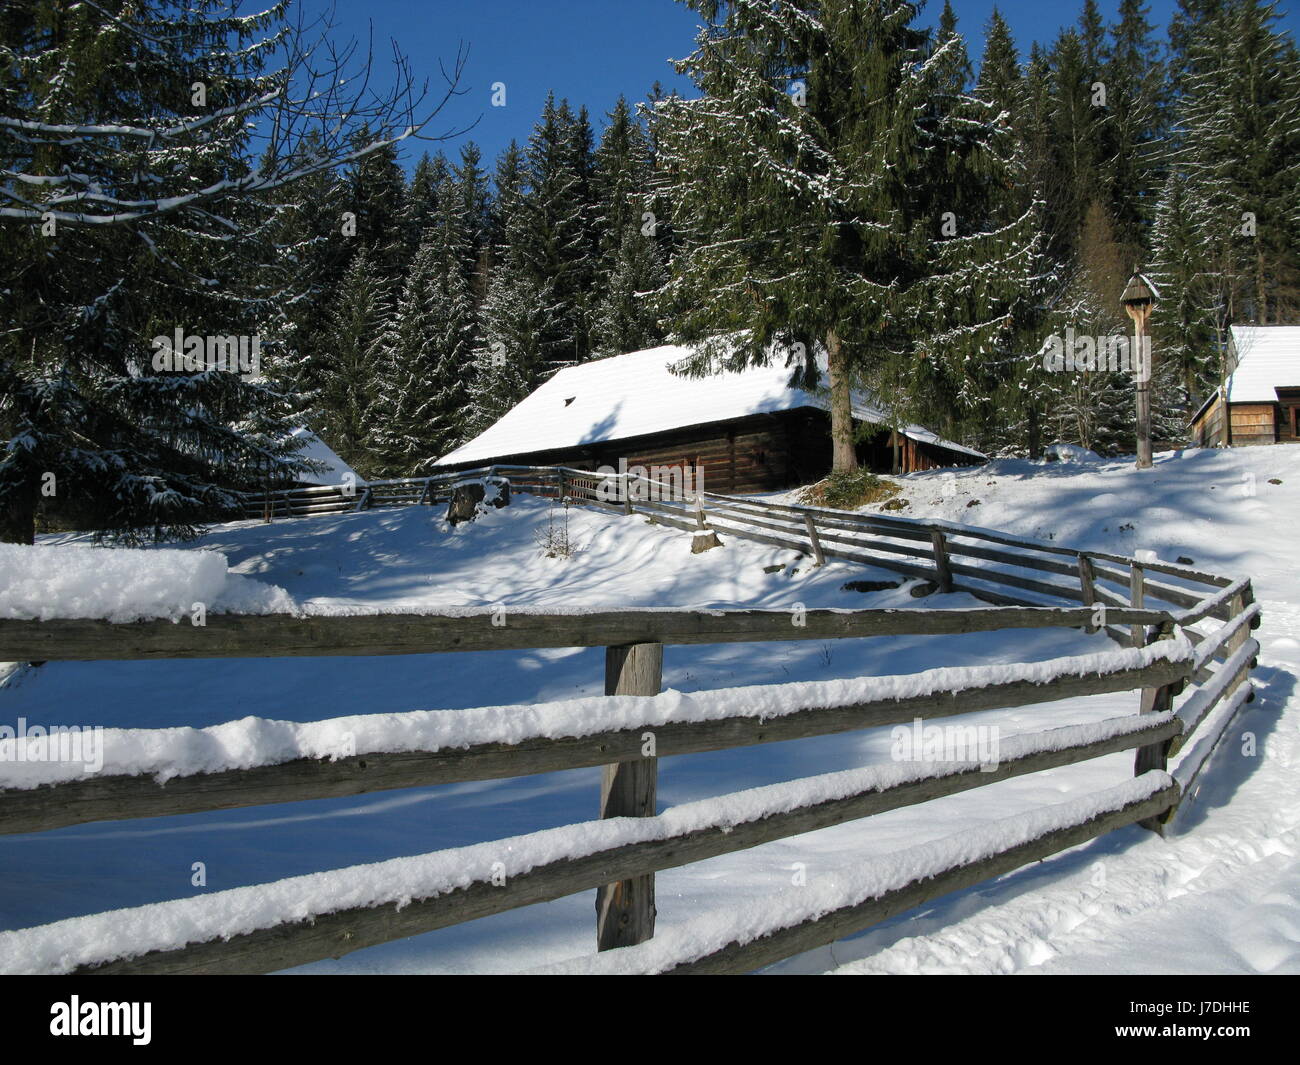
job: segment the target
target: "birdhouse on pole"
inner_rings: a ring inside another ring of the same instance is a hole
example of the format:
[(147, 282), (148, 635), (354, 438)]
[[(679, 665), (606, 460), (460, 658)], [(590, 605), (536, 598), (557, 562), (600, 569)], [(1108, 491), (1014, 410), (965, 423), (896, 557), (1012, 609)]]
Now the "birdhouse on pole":
[(1121, 297), (1121, 302), (1135, 322), (1140, 314), (1145, 316), (1155, 304), (1159, 294), (1153, 283), (1141, 273), (1134, 273), (1129, 280)]
[(1134, 271), (1119, 299), (1135, 326), (1133, 361), (1136, 395), (1136, 413), (1137, 469), (1149, 468), (1153, 465), (1152, 454), (1150, 391), (1153, 367), (1150, 342), (1147, 336), (1147, 320), (1159, 297), (1159, 290), (1144, 274)]

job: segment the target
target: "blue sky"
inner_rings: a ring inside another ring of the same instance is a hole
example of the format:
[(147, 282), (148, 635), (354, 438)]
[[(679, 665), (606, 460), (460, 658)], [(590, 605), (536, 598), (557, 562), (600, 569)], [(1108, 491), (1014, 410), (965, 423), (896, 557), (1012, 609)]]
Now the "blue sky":
[[(336, 36), (357, 38), (363, 45), (373, 28), (376, 59), (384, 61), (392, 38), (411, 60), (416, 76), (437, 87), (439, 59), (450, 63), (462, 41), (470, 50), (461, 86), (468, 92), (450, 103), (428, 132), (440, 132), (478, 122), (472, 131), (441, 146), (451, 156), (468, 136), (478, 142), (488, 165), (512, 138), (525, 142), (549, 89), (589, 108), (597, 134), (620, 93), (635, 102), (643, 99), (657, 79), (667, 88), (688, 89), (688, 82), (675, 74), (667, 60), (690, 54), (697, 17), (677, 0), (335, 0)], [(1023, 55), (1033, 40), (1051, 41), (1063, 25), (1074, 24), (1083, 0), (1002, 0), (997, 5), (1012, 28)], [(952, 0), (973, 60), (978, 60), (994, 0)], [(1148, 0), (1149, 19), (1162, 28), (1176, 5), (1175, 0)], [(491, 85), (499, 81), (506, 85), (506, 107), (490, 107)], [(943, 0), (929, 0), (921, 20), (932, 25), (941, 10)], [(1114, 19), (1119, 0), (1100, 0), (1104, 17)], [(309, 13), (326, 8), (326, 0), (300, 0)], [(1292, 12), (1281, 20), (1294, 33), (1300, 21)], [(410, 156), (439, 146), (416, 144), (403, 154)], [(1277, 7), (1300, 9), (1300, 0), (1281, 0)]]

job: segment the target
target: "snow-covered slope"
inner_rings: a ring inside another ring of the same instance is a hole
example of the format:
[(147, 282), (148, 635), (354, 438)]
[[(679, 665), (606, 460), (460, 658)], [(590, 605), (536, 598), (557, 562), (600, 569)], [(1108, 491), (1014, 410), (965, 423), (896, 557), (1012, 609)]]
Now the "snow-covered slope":
[(787, 962), (786, 970), (806, 971), (829, 967), (844, 973), (1300, 973), (1300, 699), (1295, 690), (1300, 664), (1300, 579), (1296, 567), (1297, 526), (1300, 522), (1300, 445), (1160, 454), (1151, 471), (1137, 472), (1129, 460), (1040, 465), (1017, 461), (995, 462), (977, 470), (932, 472), (903, 478), (908, 516), (941, 517), (1077, 546), (1116, 551), (1155, 550), (1162, 559), (1188, 558), (1217, 573), (1250, 575), (1263, 610), (1256, 701), (1242, 712), (1217, 752), (1193, 802), (1186, 805), (1164, 840), (1135, 829), (1122, 832), (970, 892), (948, 898), (905, 921), (895, 921), (827, 951)]
[[(1251, 574), (1264, 609), (1259, 699), (1243, 713), (1168, 840), (1135, 829), (1122, 831), (780, 967), (807, 973), (846, 966), (874, 971), (1300, 971), (1297, 908), (1299, 709), (1292, 693), (1300, 656), (1300, 585), (1289, 558), (1300, 507), (1299, 448), (1159, 455), (1156, 470), (1140, 474), (1121, 463), (999, 463), (955, 474), (938, 471), (904, 478), (908, 510), (1071, 544), (1129, 552), (1141, 547), (1227, 574)], [(316, 610), (611, 606), (972, 605), (965, 595), (913, 600), (905, 587), (865, 595), (840, 589), (846, 579), (892, 577), (838, 562), (816, 570), (792, 553), (738, 542), (692, 557), (689, 535), (616, 515), (576, 510), (568, 518), (576, 556), (545, 559), (536, 539), (564, 514), (527, 497), (470, 525), (448, 530), (427, 507), (222, 526), (191, 548), (224, 553), (233, 573), (274, 585)], [(476, 843), (591, 819), (596, 805), (599, 771), (579, 771), (146, 821), (99, 824), (0, 839), (0, 930)], [(300, 723), (380, 712), (528, 703), (601, 695), (604, 658), (598, 649), (363, 659), (50, 663), (0, 681), (0, 720), (121, 727), (212, 726), (248, 716)], [(667, 930), (711, 913), (752, 913), (782, 894), (834, 883), (874, 856), (890, 856), (1131, 780), (1132, 755), (1123, 754), (1028, 777), (662, 873), (658, 878), (659, 925)], [(1108, 639), (1068, 631), (668, 648), (664, 684), (681, 692), (776, 682), (833, 680), (1055, 657), (1113, 648)], [(311, 972), (490, 972), (563, 965), (593, 951), (592, 899), (584, 894), (308, 966)], [(745, 789), (890, 762), (890, 730), (661, 760), (660, 810)], [(1134, 696), (1117, 694), (974, 715), (968, 723), (997, 726), (1005, 738), (1132, 713)], [(206, 885), (192, 884), (194, 862), (204, 862)], [(1246, 732), (1262, 753), (1242, 754)]]

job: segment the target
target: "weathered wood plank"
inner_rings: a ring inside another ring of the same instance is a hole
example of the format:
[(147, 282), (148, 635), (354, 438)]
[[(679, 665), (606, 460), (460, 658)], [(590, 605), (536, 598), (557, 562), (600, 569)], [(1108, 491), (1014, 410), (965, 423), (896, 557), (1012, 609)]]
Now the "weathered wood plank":
[[(494, 615), (392, 614), (345, 616), (231, 615), (209, 614), (203, 626), (159, 620), (117, 624), (94, 619), (0, 620), (0, 661), (90, 660), (414, 654), (555, 647), (602, 646), (643, 642), (683, 644), (838, 638), (904, 634), (946, 634), (1044, 626), (1082, 627), (1089, 617), (1081, 608), (1022, 607), (1005, 609), (881, 609), (850, 612), (824, 609), (807, 610), (802, 626), (793, 626), (789, 611), (751, 610), (636, 610), (554, 614), (506, 611), (504, 624), (493, 624)], [(1116, 622), (1157, 624), (1170, 616), (1162, 610), (1115, 613)], [(911, 566), (917, 575), (929, 580), (933, 571)], [(867, 556), (851, 556), (875, 564)]]
[[(1145, 561), (1144, 566), (1150, 571), (1183, 578), (1189, 581), (1204, 583), (1220, 587), (1224, 587), (1232, 583), (1231, 578), (1224, 577), (1179, 564), (1160, 561)], [(1126, 566), (1133, 560), (1129, 557), (1106, 552), (1089, 550), (1086, 554), (1091, 558), (1103, 560)]]
[[(633, 945), (653, 937), (655, 921), (655, 885), (653, 872), (601, 885), (597, 890), (596, 898), (598, 951)], [(604, 765), (600, 796), (600, 815), (602, 819), (621, 817), (653, 817), (656, 813), (658, 759), (654, 752), (655, 735), (648, 731), (642, 737), (642, 757)], [(609, 647), (606, 651), (605, 695), (658, 695), (662, 685), (663, 646), (659, 644), (637, 644), (623, 647)]]
[(1004, 565), (1074, 577), (1077, 572), (1077, 566), (1050, 558), (1039, 558), (1025, 553), (1017, 554), (1010, 551), (964, 544), (950, 532), (945, 532), (948, 554), (982, 559), (997, 562)]
[[(1145, 596), (1145, 578), (1142, 564), (1136, 560), (1131, 563), (1130, 574), (1130, 602), (1133, 607), (1140, 608), (1144, 606)], [(1138, 649), (1146, 644), (1145, 626), (1135, 625), (1131, 629), (1131, 645)]]
[(1090, 607), (1096, 602), (1095, 585), (1095, 577), (1092, 564), (1088, 557), (1081, 554), (1077, 560), (1077, 568), (1083, 604)]
[[(1174, 737), (1167, 737), (1158, 742), (1140, 747), (1135, 753), (1134, 775), (1139, 777), (1150, 771), (1165, 771), (1167, 767), (1167, 757), (1169, 750), (1169, 741)], [(1139, 714), (1144, 715), (1167, 714), (1172, 708), (1175, 691), (1174, 683), (1156, 686), (1146, 686), (1141, 690)], [(1163, 815), (1157, 815), (1138, 822), (1143, 828), (1163, 834)], [(1155, 638), (1159, 642), (1171, 639), (1173, 634), (1172, 624), (1167, 624), (1160, 629)]]
[[(79, 968), (81, 974), (220, 974), (272, 972), (522, 907), (565, 897), (610, 881), (676, 867), (961, 792), (1014, 777), (1106, 755), (1149, 741), (1154, 732), (1143, 731), (1092, 743), (1046, 751), (1002, 762), (992, 773), (973, 768), (814, 803), (753, 820), (712, 825), (662, 839), (624, 845), (544, 865), (503, 882), (483, 878), (445, 895), (412, 899), (399, 908), (393, 905), (350, 909), (268, 929)], [(1163, 732), (1178, 724), (1172, 720), (1158, 727)], [(1008, 871), (1031, 859), (1024, 859), (1000, 871)]]
[(1225, 623), (1208, 636), (1202, 636), (1189, 629), (1188, 634), (1197, 645), (1196, 662), (1198, 670), (1216, 658), (1229, 656), (1247, 641), (1250, 628), (1256, 627), (1261, 611), (1258, 604), (1252, 604), (1248, 607), (1243, 607), (1232, 620)]
[(1184, 747), (1215, 708), (1241, 685), (1249, 681), (1250, 673), (1259, 650), (1259, 642), (1248, 638), (1200, 688), (1196, 689), (1177, 712), (1184, 723), (1184, 733), (1171, 745), (1170, 754), (1176, 753)]
[[(1191, 625), (1204, 618), (1212, 616), (1227, 621), (1241, 614), (1248, 602), (1254, 602), (1249, 579), (1241, 579), (1226, 587), (1199, 603), (1195, 608), (1184, 611), (1175, 616), (1180, 625)], [(1251, 598), (1247, 599), (1249, 593)]]
[(803, 507), (793, 507), (721, 496), (706, 492), (705, 496), (713, 507), (749, 519), (761, 518), (789, 524), (778, 527), (796, 530), (805, 515), (812, 515), (821, 527), (851, 532), (859, 532), (924, 543), (930, 539), (925, 527), (892, 524), (891, 520), (872, 515), (856, 515), (845, 512)]
[(444, 750), (364, 754), (336, 759), (298, 759), (273, 765), (177, 777), (161, 785), (150, 776), (98, 775), (52, 787), (0, 790), (0, 833), (34, 832), (94, 821), (156, 817), (270, 804), (349, 796), (379, 791), (521, 776), (602, 765), (639, 758), (647, 729), (653, 733), (657, 757), (663, 757), (728, 749), (912, 722), (917, 716), (930, 719), (1120, 691), (1172, 682), (1185, 676), (1191, 663), (1159, 661), (1145, 668), (1059, 678), (1045, 685), (1019, 680), (917, 697), (879, 700), (845, 706), (796, 708), (778, 717), (743, 713), (722, 720), (645, 725), (576, 737), (531, 737), (512, 744), (484, 743)]
[[(1202, 736), (1188, 757), (1196, 760), (1189, 764), (1186, 760), (1177, 767), (1175, 777), (1183, 788), (1180, 803), (1196, 796), (1199, 776), (1212, 759), (1214, 753), (1227, 730), (1243, 707), (1254, 701), (1255, 695), (1253, 687), (1248, 680), (1225, 698), (1225, 712), (1210, 734)], [(1171, 820), (1177, 809), (1168, 813)]]
[(733, 943), (709, 955), (685, 962), (669, 971), (673, 974), (729, 974), (751, 972), (792, 956), (834, 942), (955, 891), (962, 890), (1080, 844), (1118, 828), (1158, 815), (1178, 802), (1179, 790), (1174, 784), (1151, 797), (1042, 836), (979, 861), (955, 867), (864, 902), (782, 930), (747, 943)]
[(826, 561), (813, 515), (807, 512), (804, 516), (805, 529), (814, 554), (815, 565), (819, 567), (825, 565)]
[(934, 529), (931, 533), (934, 560), (939, 590), (944, 593), (950, 593), (953, 589), (952, 573), (946, 548), (944, 535), (942, 531)]
[(952, 573), (978, 578), (978, 579), (1034, 592), (1046, 596), (1081, 601), (1083, 595), (1076, 587), (1035, 580), (1001, 572), (993, 569), (950, 562), (949, 567)]

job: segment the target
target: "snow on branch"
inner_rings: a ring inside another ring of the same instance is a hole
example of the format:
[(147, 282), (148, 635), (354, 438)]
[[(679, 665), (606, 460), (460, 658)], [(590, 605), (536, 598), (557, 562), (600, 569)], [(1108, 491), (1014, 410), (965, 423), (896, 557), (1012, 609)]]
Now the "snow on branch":
[[(324, 16), (308, 24), (300, 12), (295, 23), (279, 22), (279, 8), (233, 21), (230, 32), (261, 34), (250, 47), (235, 51), (197, 46), (183, 34), (157, 36), (130, 14), (113, 15), (92, 4), (104, 20), (137, 39), (153, 67), (197, 73), (175, 76), (215, 94), (225, 91), (237, 97), (209, 111), (197, 102), (193, 114), (98, 116), (91, 122), (48, 122), (38, 101), (25, 114), (0, 116), (0, 134), (11, 143), (10, 163), (0, 174), (0, 218), (85, 225), (122, 225), (264, 194), (320, 172), (346, 165), (408, 138), (442, 140), (465, 131), (454, 127), (432, 136), (423, 132), (457, 95), (468, 52), (461, 44), (449, 68), (440, 63), (441, 86), (431, 94), (427, 81), (417, 86), (408, 60), (393, 44), (391, 89), (375, 90), (373, 40), (363, 55), (355, 40), (341, 46), (331, 38), (332, 23)], [(243, 170), (196, 181), (195, 167), (204, 164), (204, 153), (221, 146), (224, 155), (245, 161)], [(40, 48), (33, 42), (7, 51), (17, 70)], [(232, 19), (206, 19), (203, 28), (225, 28)]]

